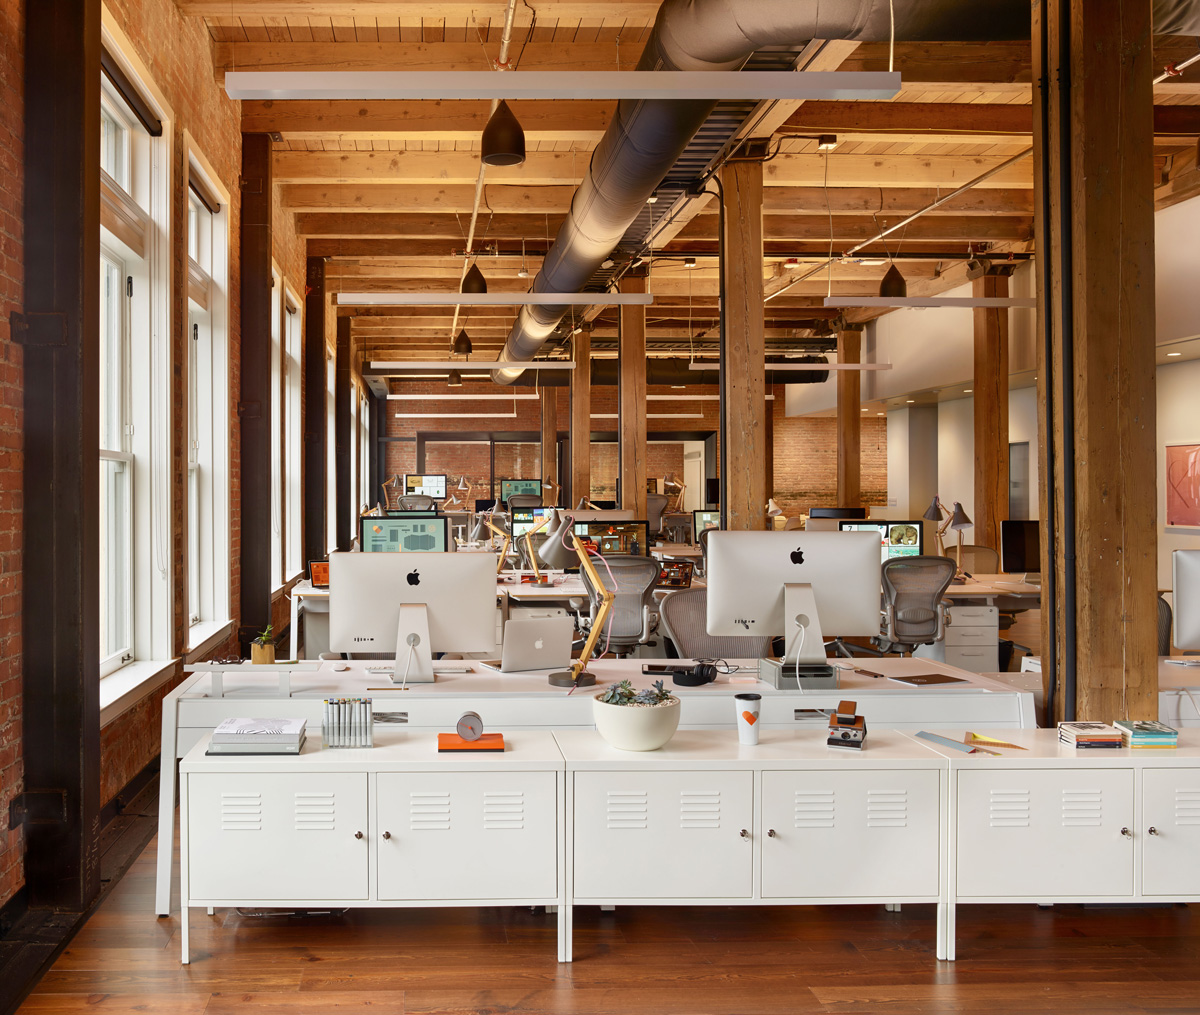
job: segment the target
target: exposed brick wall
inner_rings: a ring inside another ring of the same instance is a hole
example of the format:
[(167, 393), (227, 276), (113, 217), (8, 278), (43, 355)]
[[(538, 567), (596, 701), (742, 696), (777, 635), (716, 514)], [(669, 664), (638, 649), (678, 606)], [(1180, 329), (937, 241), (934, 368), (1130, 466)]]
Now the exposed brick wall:
[[(23, 224), (24, 112), (23, 75), (24, 21), (22, 0), (0, 0), (0, 814), (7, 814), (9, 802), (22, 788), (23, 772), (21, 754), (21, 626), (23, 443), (22, 355), (20, 347), (11, 340), (9, 315), (23, 307)], [(23, 883), (23, 842), (20, 830), (8, 830), (6, 821), (0, 823), (0, 906), (9, 900)]]

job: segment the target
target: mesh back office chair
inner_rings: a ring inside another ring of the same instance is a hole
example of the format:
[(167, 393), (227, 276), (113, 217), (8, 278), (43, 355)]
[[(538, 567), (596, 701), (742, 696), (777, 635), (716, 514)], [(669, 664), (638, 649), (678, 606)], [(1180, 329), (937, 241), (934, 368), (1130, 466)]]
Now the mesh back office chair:
[[(999, 570), (999, 557), (997, 551), (987, 546), (970, 544), (963, 544), (961, 548), (961, 566), (964, 571), (970, 574), (996, 574)], [(957, 547), (947, 546), (947, 556), (957, 557), (958, 551)]]
[(670, 499), (666, 495), (654, 493), (647, 493), (647, 519), (649, 532), (653, 534), (661, 532), (663, 515)]
[(1161, 656), (1171, 655), (1171, 643), (1172, 611), (1171, 607), (1161, 595), (1157, 598), (1157, 654)]
[(508, 510), (537, 508), (542, 506), (542, 496), (538, 494), (511, 494), (508, 498), (506, 503)]
[(948, 605), (943, 596), (956, 572), (956, 562), (948, 557), (926, 556), (892, 558), (882, 565), (882, 580), (884, 592), (884, 621), (880, 642), (885, 651), (911, 652), (914, 647), (943, 640), (945, 628), (945, 612)]
[(397, 504), (400, 510), (410, 511), (415, 510), (433, 510), (435, 507), (435, 500), (432, 496), (426, 495), (407, 495), (399, 497)]
[(771, 644), (771, 637), (727, 636), (711, 636), (706, 631), (707, 589), (698, 588), (669, 593), (660, 604), (660, 614), (667, 634), (675, 646), (681, 658), (706, 659), (760, 658), (768, 654)]
[[(597, 651), (602, 652), (606, 646), (618, 655), (622, 655), (648, 640), (653, 626), (652, 614), (654, 609), (653, 590), (662, 569), (657, 559), (635, 555), (622, 555), (614, 554), (595, 561), (595, 570), (603, 587), (617, 593), (605, 628), (601, 633)], [(591, 618), (594, 620), (602, 600), (598, 590), (592, 587), (586, 571), (581, 571), (589, 593)]]

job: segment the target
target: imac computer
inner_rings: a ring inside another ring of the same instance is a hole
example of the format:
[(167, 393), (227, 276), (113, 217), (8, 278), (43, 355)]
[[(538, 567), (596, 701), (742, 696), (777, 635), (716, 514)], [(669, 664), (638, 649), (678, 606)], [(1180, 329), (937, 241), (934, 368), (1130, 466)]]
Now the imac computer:
[(716, 531), (709, 536), (708, 552), (707, 632), (712, 635), (783, 636), (785, 640), (784, 667), (794, 668), (797, 676), (830, 677), (822, 636), (877, 636), (880, 631), (881, 577), (879, 533), (780, 531)]
[(863, 531), (876, 533), (881, 540), (881, 563), (895, 557), (916, 556), (923, 554), (923, 522), (919, 519), (903, 521), (857, 521), (839, 520), (839, 531)]
[(396, 683), (433, 681), (434, 673), (433, 652), (493, 652), (496, 644), (496, 555), (488, 553), (336, 553), (330, 554), (330, 649), (337, 652), (396, 653), (396, 662), (393, 679)]
[(437, 500), (444, 500), (447, 496), (447, 475), (421, 474), (405, 474), (404, 479), (404, 496), (419, 495), (429, 496)]
[(454, 547), (448, 538), (448, 519), (444, 516), (425, 515), (421, 516), (398, 516), (378, 517), (364, 516), (359, 519), (359, 547), (364, 552), (445, 552)]
[(514, 494), (542, 495), (542, 482), (538, 479), (500, 479), (500, 502), (506, 504), (510, 496)]
[[(1173, 640), (1175, 647), (1181, 651), (1200, 651), (1200, 549), (1174, 550), (1172, 554), (1173, 621), (1174, 625)], [(1200, 656), (1185, 658), (1174, 658), (1167, 661), (1177, 665), (1200, 666)]]
[(711, 528), (720, 528), (720, 510), (705, 509), (701, 510), (697, 509), (692, 511), (693, 517), (693, 532), (696, 539), (698, 539), (700, 533), (706, 529)]
[(1040, 583), (1041, 558), (1040, 553), (1040, 522), (1036, 520), (1001, 520), (1001, 571), (1010, 574), (1022, 574), (1025, 583), (1036, 584)]
[(649, 554), (648, 522), (644, 520), (592, 521), (580, 521), (576, 519), (574, 530), (586, 547), (591, 543), (601, 555), (626, 554), (645, 556)]

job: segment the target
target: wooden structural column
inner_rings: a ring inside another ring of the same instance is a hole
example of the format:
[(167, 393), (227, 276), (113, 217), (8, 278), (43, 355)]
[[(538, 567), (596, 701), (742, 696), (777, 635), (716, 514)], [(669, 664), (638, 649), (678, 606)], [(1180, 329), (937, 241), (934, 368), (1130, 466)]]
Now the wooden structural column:
[(1035, 186), (1040, 342), (1038, 371), (1039, 401), (1049, 409), (1042, 428), (1043, 664), (1057, 719), (1158, 717), (1156, 639), (1157, 544), (1155, 353), (1151, 83), (1151, 9), (1141, 0), (1047, 0), (1033, 7)]
[(335, 516), (335, 535), (337, 548), (342, 551), (349, 551), (353, 536), (352, 529), (357, 516), (354, 504), (355, 491), (351, 490), (351, 455), (354, 449), (354, 436), (352, 432), (351, 350), (350, 317), (338, 317), (336, 324), (334, 414)]
[(94, 0), (64, 0), (25, 7), (25, 104), (24, 313), (11, 314), (12, 338), (24, 347), (16, 369), (24, 373), (24, 443), (23, 492), (7, 496), (23, 513), (24, 551), (20, 581), (23, 685), (20, 703), (23, 791), (11, 799), (8, 819), (24, 825), (24, 878), (31, 906), (75, 912), (87, 909), (100, 891), (99, 542), (99, 290), (100, 180), (98, 171), (101, 31), (100, 4)]
[(721, 336), (721, 444), (722, 512), (726, 528), (733, 530), (761, 530), (765, 527), (767, 438), (766, 431), (765, 350), (762, 265), (762, 164), (758, 162), (730, 162), (720, 172), (724, 209), (724, 256), (721, 268), (724, 283), (725, 323)]
[(572, 337), (575, 369), (571, 371), (570, 390), (570, 419), (569, 436), (570, 458), (570, 498), (563, 503), (568, 507), (576, 506), (582, 498), (590, 497), (591, 389), (590, 366), (590, 329), (586, 328)]
[[(634, 518), (646, 518), (647, 500), (647, 431), (645, 305), (620, 307), (619, 350), (619, 455), (620, 505), (623, 509), (632, 510)], [(645, 274), (631, 275), (622, 278), (620, 286), (622, 293), (646, 293)]]
[[(550, 481), (556, 484), (560, 482), (558, 474), (558, 455), (557, 451), (558, 421), (557, 403), (558, 387), (542, 387), (540, 391), (541, 425), (541, 477), (543, 481)], [(543, 485), (543, 505), (552, 506), (556, 505), (559, 488)]]
[[(1008, 518), (1009, 488), (1009, 426), (1008, 405), (1009, 383), (1009, 310), (1002, 308), (975, 308), (973, 312), (974, 328), (974, 527), (971, 542), (1000, 550), (1000, 522)], [(1008, 297), (1010, 280), (1004, 275), (988, 274), (974, 281), (973, 292), (976, 297)]]
[[(326, 330), (325, 258), (309, 257), (306, 264), (306, 285), (303, 364), (304, 409), (303, 428), (304, 440), (303, 457), (303, 473), (304, 561), (322, 560), (327, 550), (327, 526), (325, 501), (327, 484), (326, 413)], [(372, 494), (378, 496), (382, 493), (377, 488)]]
[(272, 272), (272, 143), (268, 134), (244, 134), (242, 139), (240, 397), (238, 408), (240, 422), (241, 554), (241, 612), (238, 638), (248, 652), (249, 641), (271, 623), (272, 564), (271, 557), (271, 495), (273, 460), (271, 449), (271, 413), (273, 393), (271, 388)]
[[(861, 503), (861, 372), (857, 370), (838, 370), (836, 375), (837, 447), (837, 502), (839, 507), (859, 507)], [(857, 331), (842, 331), (838, 337), (838, 363), (859, 363), (861, 359), (861, 333)]]

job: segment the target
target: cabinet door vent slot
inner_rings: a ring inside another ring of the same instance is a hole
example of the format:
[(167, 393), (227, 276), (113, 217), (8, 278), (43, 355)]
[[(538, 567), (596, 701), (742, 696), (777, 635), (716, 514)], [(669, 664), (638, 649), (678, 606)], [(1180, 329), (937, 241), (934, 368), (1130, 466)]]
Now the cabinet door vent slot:
[(866, 812), (868, 827), (908, 827), (907, 803), (907, 790), (868, 790)]
[(989, 806), (989, 827), (995, 828), (1004, 827), (1029, 827), (1031, 815), (1030, 805), (1031, 795), (1029, 790), (1004, 790), (992, 789), (990, 793)]
[(618, 791), (610, 790), (607, 794), (607, 804), (606, 809), (607, 829), (644, 829), (648, 827), (648, 794), (644, 791)]
[(794, 828), (832, 828), (835, 824), (835, 795), (833, 790), (796, 790), (794, 797)]
[(335, 830), (335, 795), (331, 792), (320, 793), (306, 792), (295, 792), (294, 797), (294, 817), (295, 829), (299, 831), (314, 830)]
[(410, 792), (410, 829), (414, 831), (425, 830), (450, 830), (450, 792)]
[(221, 797), (221, 829), (233, 831), (249, 830), (256, 831), (262, 829), (262, 808), (261, 793), (240, 793), (222, 792)]
[(1180, 787), (1176, 789), (1175, 798), (1175, 824), (1181, 826), (1189, 825), (1193, 826), (1200, 825), (1200, 790)]
[(1062, 793), (1061, 808), (1062, 827), (1096, 827), (1102, 825), (1102, 790), (1075, 790), (1063, 789)]
[(721, 803), (719, 791), (706, 792), (690, 791), (680, 791), (680, 827), (687, 829), (717, 829), (721, 827)]
[(524, 793), (520, 791), (511, 792), (484, 792), (484, 829), (522, 829), (524, 825)]

